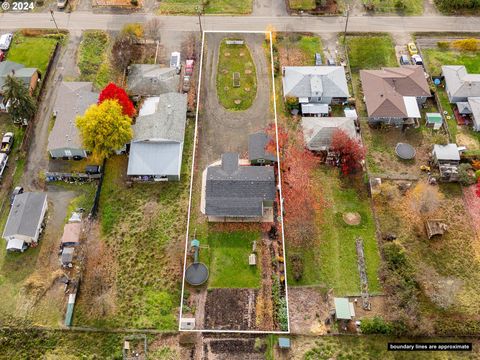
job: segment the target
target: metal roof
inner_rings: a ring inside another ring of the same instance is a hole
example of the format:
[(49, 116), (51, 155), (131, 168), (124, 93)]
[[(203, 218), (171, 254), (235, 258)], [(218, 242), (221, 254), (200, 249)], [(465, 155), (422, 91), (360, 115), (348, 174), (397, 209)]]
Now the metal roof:
[(5, 238), (9, 236), (22, 235), (29, 237), (35, 237), (37, 231), (43, 219), (42, 215), (43, 215), (42, 211), (47, 200), (47, 194), (40, 192), (25, 192), (15, 196), (7, 221), (4, 231), (3, 236)]
[(449, 160), (458, 161), (460, 160), (460, 156), (457, 144), (453, 143), (449, 143), (451, 144), (443, 145), (435, 144), (433, 149), (433, 153), (434, 153), (437, 160)]
[(337, 320), (338, 319), (351, 320), (355, 315), (354, 310), (349, 301), (348, 298), (334, 298), (335, 310)]
[(127, 173), (129, 176), (150, 175), (164, 176), (173, 175), (180, 176), (181, 164), (182, 159), (183, 143), (167, 142), (135, 142), (131, 143)]
[(446, 65), (442, 67), (442, 73), (444, 77), (449, 97), (463, 98), (474, 97), (480, 96), (480, 74), (468, 74), (468, 73), (464, 65)]
[(239, 166), (239, 157), (237, 153), (226, 153), (222, 155), (222, 161), (221, 165), (215, 165), (207, 167), (206, 182), (205, 205), (205, 214), (215, 216), (255, 217), (263, 215), (263, 200), (270, 201), (275, 200), (276, 190), (274, 170), (272, 166)]
[(130, 94), (136, 96), (156, 96), (165, 93), (178, 91), (180, 77), (176, 72), (175, 68), (162, 67), (161, 65), (153, 64), (134, 64), (129, 66), (127, 82), (127, 89)]
[(313, 103), (310, 103), (306, 104), (301, 104), (302, 114), (328, 114), (329, 112), (329, 105), (327, 104)]
[(283, 84), (283, 88), (284, 96), (303, 97), (349, 97), (348, 85), (346, 80), (345, 71), (343, 66), (290, 66), (284, 67)]

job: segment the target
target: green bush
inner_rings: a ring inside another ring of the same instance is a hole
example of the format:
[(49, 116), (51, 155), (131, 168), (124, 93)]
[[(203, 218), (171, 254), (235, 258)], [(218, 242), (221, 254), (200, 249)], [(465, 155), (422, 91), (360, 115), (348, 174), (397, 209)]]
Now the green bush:
[(459, 165), (458, 170), (459, 181), (462, 185), (467, 186), (474, 184), (476, 181), (475, 174), (471, 165), (467, 163), (463, 163)]
[(380, 334), (389, 335), (393, 333), (393, 326), (389, 323), (385, 322), (380, 316), (376, 316), (373, 318), (367, 318), (362, 320), (360, 327), (362, 333), (367, 334)]
[(450, 47), (450, 42), (446, 41), (438, 41), (437, 44), (438, 48), (444, 50), (449, 49)]

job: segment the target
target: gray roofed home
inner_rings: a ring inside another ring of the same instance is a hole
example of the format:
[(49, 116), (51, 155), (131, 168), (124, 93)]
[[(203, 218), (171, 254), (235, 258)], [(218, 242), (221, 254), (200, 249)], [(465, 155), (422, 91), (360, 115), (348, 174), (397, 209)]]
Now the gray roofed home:
[(272, 209), (276, 194), (275, 176), (273, 167), (269, 166), (259, 166), (241, 165), (238, 153), (226, 153), (222, 155), (221, 163), (210, 165), (204, 172), (203, 186), (204, 190), (202, 202), (202, 212), (209, 216), (209, 221), (216, 221), (219, 217), (222, 221), (246, 218), (250, 221), (261, 221), (268, 207)]
[(448, 144), (444, 145), (435, 144), (433, 148), (433, 155), (435, 162), (459, 162), (460, 160), (460, 153), (457, 144), (453, 143)]
[(324, 151), (329, 150), (334, 132), (338, 129), (343, 130), (347, 135), (353, 139), (359, 139), (353, 117), (302, 117), (302, 125), (305, 143), (306, 147), (310, 150), (315, 151)]
[(348, 87), (344, 67), (342, 66), (291, 66), (283, 68), (283, 91), (284, 97), (292, 97), (299, 98), (300, 102), (305, 103), (309, 102), (329, 104), (343, 102), (349, 97)]
[(469, 97), (480, 97), (480, 74), (469, 74), (464, 65), (447, 65), (442, 67), (442, 73), (445, 79), (446, 91), (449, 99), (451, 103), (463, 102), (467, 101)]
[(473, 130), (479, 132), (480, 130), (480, 97), (471, 97), (468, 99), (468, 103), (471, 111), (471, 116), (473, 123)]
[(155, 97), (147, 98), (140, 109), (136, 122), (132, 127), (134, 134), (131, 143), (127, 174), (135, 180), (153, 181), (172, 180), (180, 180), (180, 174), (186, 122), (187, 100), (187, 95), (178, 93), (168, 93)]
[(269, 136), (264, 132), (257, 132), (249, 135), (249, 140), (248, 153), (250, 162), (252, 165), (261, 164), (270, 164), (276, 162), (277, 158), (275, 154), (267, 151), (266, 147), (271, 140)]
[(16, 195), (13, 203), (4, 229), (3, 236), (7, 241), (7, 250), (23, 251), (27, 245), (36, 244), (40, 235), (43, 221), (47, 208), (47, 194), (39, 192), (26, 192), (21, 194)]
[(22, 80), (26, 86), (30, 88), (31, 81), (33, 76), (39, 72), (36, 68), (26, 68), (24, 65), (7, 60), (4, 61), (0, 63), (0, 94), (2, 91), (3, 86), (8, 75), (13, 75), (17, 78)]
[(127, 82), (127, 90), (130, 95), (135, 96), (156, 96), (171, 92), (178, 92), (180, 77), (176, 72), (176, 68), (168, 68), (155, 64), (134, 64), (129, 66)]
[(54, 107), (55, 123), (49, 135), (47, 148), (52, 158), (83, 158), (87, 157), (87, 151), (83, 148), (80, 133), (76, 125), (76, 117), (83, 114), (92, 104), (96, 104), (98, 100), (99, 94), (93, 91), (91, 82), (62, 82), (60, 86)]

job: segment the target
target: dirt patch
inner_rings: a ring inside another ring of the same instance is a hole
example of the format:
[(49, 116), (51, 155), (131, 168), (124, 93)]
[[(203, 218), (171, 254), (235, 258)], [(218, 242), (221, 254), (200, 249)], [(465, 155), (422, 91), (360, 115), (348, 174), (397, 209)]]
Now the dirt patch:
[(204, 337), (201, 344), (203, 346), (202, 351), (203, 355), (202, 359), (209, 360), (241, 360), (245, 359), (256, 360), (265, 359), (264, 355), (266, 348), (265, 338), (261, 337), (244, 335), (238, 336), (228, 334), (214, 336)]
[(459, 131), (456, 135), (456, 141), (459, 146), (465, 146), (470, 150), (478, 150), (480, 147), (478, 140), (472, 137), (468, 134), (463, 133)]
[(344, 221), (347, 225), (353, 225), (351, 226), (358, 225), (361, 223), (361, 216), (359, 213), (355, 212), (347, 212), (342, 215), (342, 217)]
[(382, 295), (377, 296), (370, 296), (369, 301), (371, 305), (371, 310), (364, 310), (362, 306), (362, 301), (360, 297), (349, 297), (349, 300), (354, 303), (355, 315), (355, 319), (359, 319), (380, 316), (384, 318), (388, 318), (388, 308), (386, 305), (386, 297)]
[(289, 287), (289, 311), (291, 328), (291, 332), (295, 334), (308, 334), (323, 335), (329, 332), (329, 327), (325, 323), (329, 316), (329, 311), (333, 304), (326, 291), (318, 288), (296, 287)]
[(255, 304), (258, 291), (253, 289), (212, 289), (208, 291), (205, 307), (205, 329), (214, 329), (219, 330), (223, 329), (234, 330), (252, 330), (256, 328), (255, 318), (256, 318)]

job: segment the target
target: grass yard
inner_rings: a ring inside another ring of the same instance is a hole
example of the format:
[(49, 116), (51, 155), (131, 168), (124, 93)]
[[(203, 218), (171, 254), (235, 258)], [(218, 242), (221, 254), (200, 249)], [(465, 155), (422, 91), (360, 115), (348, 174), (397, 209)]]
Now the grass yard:
[(209, 232), (208, 238), (210, 265), (210, 269), (209, 288), (258, 288), (260, 285), (260, 263), (256, 266), (250, 266), (248, 263), (248, 257), (251, 253), (252, 247), (252, 243), (255, 239), (259, 243), (261, 233), (249, 231), (236, 231), (232, 232)]
[(24, 36), (17, 32), (14, 36), (12, 44), (7, 54), (7, 60), (8, 60), (22, 64), (26, 67), (31, 67), (38, 68), (41, 74), (44, 75), (47, 67), (56, 45), (57, 41), (55, 38), (41, 37), (28, 37)]
[[(336, 296), (351, 295), (356, 295), (360, 293), (360, 280), (357, 265), (357, 257), (355, 243), (356, 237), (363, 238), (370, 294), (381, 293), (381, 288), (378, 276), (378, 270), (380, 263), (380, 258), (375, 235), (375, 226), (368, 198), (360, 178), (349, 181), (342, 180), (335, 169), (323, 167), (316, 171), (314, 179), (316, 186), (323, 188), (322, 194), (327, 205), (317, 216), (317, 230), (318, 236), (312, 248), (308, 249), (301, 249), (289, 248), (287, 259), (294, 253), (301, 254), (304, 264), (303, 278), (297, 283), (292, 275), (288, 277), (290, 285), (309, 285), (318, 284), (333, 288)], [(361, 223), (355, 226), (347, 225), (341, 216), (347, 212), (358, 212), (361, 217)], [(292, 273), (291, 262), (287, 262), (290, 275)]]
[(324, 62), (325, 60), (323, 52), (323, 46), (321, 38), (317, 36), (309, 35), (285, 34), (277, 38), (277, 45), (281, 66), (304, 66), (315, 65), (315, 54), (320, 53)]
[(374, 35), (370, 36), (347, 36), (347, 44), (349, 57), (349, 61), (352, 72), (357, 72), (362, 69), (379, 69), (382, 67), (393, 67), (397, 66), (397, 62), (395, 54), (393, 39), (388, 35)]
[(316, 1), (314, 0), (289, 0), (289, 5), (290, 9), (295, 10), (306, 10), (304, 11), (313, 10), (316, 8)]
[[(100, 199), (99, 213), (101, 229), (101, 239), (98, 245), (98, 259), (92, 258), (87, 268), (82, 291), (75, 314), (75, 323), (81, 325), (145, 328), (172, 330), (177, 328), (176, 315), (180, 300), (180, 285), (183, 271), (184, 237), (188, 199), (189, 181), (194, 125), (189, 123), (186, 130), (182, 169), (180, 182), (145, 184), (134, 184), (131, 188), (125, 185), (127, 161), (126, 156), (115, 156), (107, 161), (105, 178)], [(98, 311), (92, 308), (92, 304), (110, 305), (105, 309)], [(98, 286), (98, 277), (102, 278), (102, 286)]]
[[(252, 11), (253, 0), (211, 0), (206, 2), (203, 13), (206, 14), (250, 14)], [(159, 12), (162, 14), (198, 14), (198, 6), (199, 2), (193, 2), (190, 0), (164, 0), (160, 3)]]
[(256, 76), (256, 69), (249, 50), (246, 45), (228, 45), (225, 38), (220, 45), (217, 78), (217, 92), (220, 102), (226, 109), (239, 111), (248, 109), (252, 104), (256, 96), (257, 81)]
[(111, 67), (107, 52), (110, 40), (108, 34), (103, 31), (85, 31), (78, 52), (78, 58), (77, 62), (80, 70), (80, 81), (92, 81), (98, 90), (102, 88), (111, 80)]
[(363, 0), (364, 4), (372, 6), (374, 12), (383, 13), (399, 13), (405, 15), (421, 15), (423, 12), (423, 0)]

